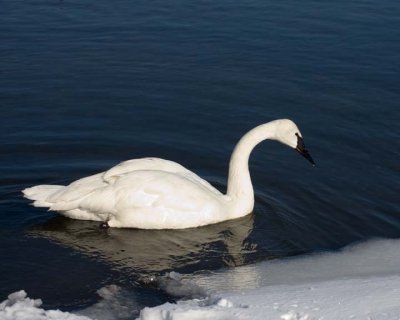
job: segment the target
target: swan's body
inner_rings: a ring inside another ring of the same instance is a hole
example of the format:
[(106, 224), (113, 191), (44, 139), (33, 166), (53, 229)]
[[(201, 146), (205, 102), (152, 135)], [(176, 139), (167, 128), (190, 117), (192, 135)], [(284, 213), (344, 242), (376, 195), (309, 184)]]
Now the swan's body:
[(33, 205), (39, 207), (47, 207), (51, 210), (58, 211), (67, 217), (84, 220), (105, 221), (111, 227), (127, 227), (149, 229), (178, 229), (196, 227), (241, 217), (252, 212), (254, 205), (254, 195), (248, 168), (248, 162), (249, 156), (254, 147), (260, 142), (267, 139), (277, 140), (294, 148), (312, 161), (304, 147), (300, 132), (295, 124), (289, 120), (277, 120), (259, 126), (250, 131), (239, 141), (232, 155), (230, 163), (227, 195), (222, 194), (205, 180), (177, 163), (171, 161), (155, 158), (147, 158), (125, 161), (107, 171), (75, 181), (68, 186), (48, 185), (41, 185), (25, 189), (23, 193), (28, 198), (34, 200)]

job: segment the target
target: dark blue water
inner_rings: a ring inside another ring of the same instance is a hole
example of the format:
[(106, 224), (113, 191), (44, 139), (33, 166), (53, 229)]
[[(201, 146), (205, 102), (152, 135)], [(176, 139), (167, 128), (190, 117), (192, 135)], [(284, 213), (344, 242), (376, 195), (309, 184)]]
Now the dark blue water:
[[(70, 310), (93, 303), (97, 299), (95, 291), (108, 283), (118, 284), (135, 292), (139, 306), (158, 304), (169, 299), (167, 295), (146, 284), (146, 277), (172, 270), (188, 273), (325, 250), (334, 250), (350, 243), (375, 237), (400, 238), (400, 161), (400, 59), (400, 6), (396, 0), (304, 1), (152, 1), (15, 1), (2, 1), (0, 33), (0, 301), (9, 293), (23, 288), (33, 297), (41, 297), (47, 306)], [(100, 230), (97, 223), (70, 220), (31, 206), (21, 196), (20, 189), (37, 184), (63, 184), (106, 169), (126, 159), (155, 156), (177, 161), (210, 181), (221, 190), (225, 190), (229, 158), (234, 145), (245, 132), (258, 124), (282, 117), (292, 119), (297, 123), (318, 166), (314, 168), (289, 148), (270, 141), (257, 148), (251, 157), (251, 170), (257, 201), (253, 216), (199, 229), (178, 231)]]

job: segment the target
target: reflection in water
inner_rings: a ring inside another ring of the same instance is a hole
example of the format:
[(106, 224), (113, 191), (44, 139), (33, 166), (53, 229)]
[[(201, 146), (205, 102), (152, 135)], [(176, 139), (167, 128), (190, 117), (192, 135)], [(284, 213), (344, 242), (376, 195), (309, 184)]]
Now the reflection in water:
[(191, 272), (201, 269), (213, 269), (225, 266), (235, 266), (244, 264), (247, 260), (257, 249), (257, 245), (251, 242), (248, 238), (252, 230), (254, 221), (254, 214), (242, 218), (200, 228), (177, 230), (151, 230), (129, 229), (100, 229), (97, 222), (74, 220), (58, 216), (40, 225), (35, 226), (29, 231), (30, 235), (46, 238), (79, 251), (89, 256), (102, 259), (112, 264), (115, 268), (120, 269), (142, 276), (173, 270), (183, 272)]

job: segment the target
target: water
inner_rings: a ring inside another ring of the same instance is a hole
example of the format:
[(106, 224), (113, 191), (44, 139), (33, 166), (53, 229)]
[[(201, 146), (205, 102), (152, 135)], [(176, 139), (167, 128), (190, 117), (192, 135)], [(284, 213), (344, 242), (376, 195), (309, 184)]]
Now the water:
[[(376, 237), (400, 238), (399, 173), (399, 102), (400, 7), (395, 0), (375, 1), (369, 0), (324, 2), (307, 0), (300, 3), (293, 1), (145, 1), (87, 2), (55, 1), (7, 1), (2, 4), (0, 55), (0, 155), (0, 300), (13, 291), (23, 288), (33, 297), (42, 297), (46, 307), (74, 310), (91, 304), (97, 299), (95, 291), (108, 284), (118, 284), (134, 292), (139, 307), (161, 303), (172, 298), (146, 283), (148, 277), (170, 270), (190, 273), (323, 250), (333, 250), (350, 243)], [(256, 148), (251, 158), (251, 171), (256, 194), (255, 214), (241, 219), (199, 229), (178, 231), (100, 230), (97, 223), (69, 220), (30, 206), (21, 196), (20, 189), (37, 184), (63, 184), (106, 169), (126, 159), (155, 156), (177, 161), (210, 181), (221, 190), (225, 190), (229, 156), (237, 140), (248, 130), (260, 123), (283, 117), (296, 121), (318, 166), (314, 168), (288, 148), (270, 141)]]

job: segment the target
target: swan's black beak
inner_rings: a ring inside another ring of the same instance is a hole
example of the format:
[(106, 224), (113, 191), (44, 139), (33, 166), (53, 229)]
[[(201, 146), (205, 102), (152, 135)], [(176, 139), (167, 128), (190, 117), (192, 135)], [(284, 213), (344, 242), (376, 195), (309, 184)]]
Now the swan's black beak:
[(298, 153), (299, 153), (304, 157), (314, 166), (316, 165), (307, 149), (306, 148), (303, 141), (302, 137), (298, 136), (300, 135), (296, 133), (297, 139), (297, 145), (295, 149)]

